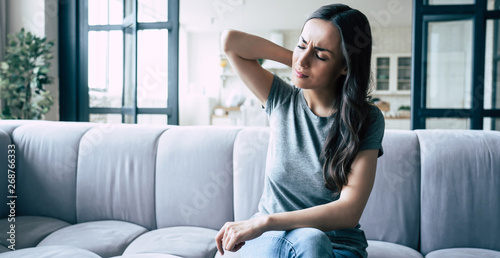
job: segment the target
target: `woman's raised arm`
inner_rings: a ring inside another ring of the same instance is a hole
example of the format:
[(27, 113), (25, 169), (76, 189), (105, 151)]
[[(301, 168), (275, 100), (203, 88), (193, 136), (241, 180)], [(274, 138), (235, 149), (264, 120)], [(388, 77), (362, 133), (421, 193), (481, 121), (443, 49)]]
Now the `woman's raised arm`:
[(292, 65), (292, 58), (293, 52), (270, 41), (261, 37), (236, 30), (225, 30), (221, 36), (221, 42), (224, 51), (228, 57), (229, 61), (237, 74), (241, 78), (244, 83), (263, 105), (265, 105), (270, 91), (273, 78), (273, 74), (260, 66), (256, 59), (270, 59), (284, 64), (290, 66)]

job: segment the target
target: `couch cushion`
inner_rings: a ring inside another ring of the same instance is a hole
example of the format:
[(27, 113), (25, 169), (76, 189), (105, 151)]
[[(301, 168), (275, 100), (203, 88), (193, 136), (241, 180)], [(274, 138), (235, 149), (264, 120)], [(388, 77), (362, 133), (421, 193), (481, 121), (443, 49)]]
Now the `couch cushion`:
[(17, 196), (16, 216), (28, 215), (43, 216), (61, 219), (70, 223), (76, 223), (76, 186), (77, 156), (81, 137), (93, 125), (73, 122), (48, 122), (44, 123), (30, 123), (17, 127), (12, 134), (13, 142), (16, 146), (16, 191)]
[(216, 250), (215, 235), (219, 232), (211, 229), (196, 227), (171, 227), (154, 230), (146, 233), (140, 236), (129, 245), (123, 255), (152, 252), (176, 255), (187, 258), (212, 257), (215, 255)]
[(5, 258), (34, 258), (32, 257), (41, 258), (66, 258), (70, 257), (75, 258), (100, 258), (100, 256), (87, 250), (74, 247), (66, 246), (46, 246), (42, 247), (36, 247), (28, 248), (7, 252), (1, 253), (0, 257)]
[(421, 164), (422, 168), (421, 191), (421, 253), (426, 254), (435, 250), (458, 247), (468, 247), (500, 250), (499, 234), (500, 230), (500, 166), (500, 132), (465, 130), (417, 130), (421, 148)]
[(424, 257), (429, 258), (475, 258), (479, 257), (484, 258), (500, 258), (500, 252), (498, 251), (484, 249), (474, 248), (448, 248), (450, 249), (445, 249), (434, 251), (429, 253)]
[[(45, 123), (54, 123), (54, 121), (38, 120), (1, 120), (0, 118), (0, 128), (10, 135), (12, 135), (13, 131), (18, 127), (24, 125), (30, 124), (41, 125)], [(73, 122), (68, 122), (71, 123)]]
[(239, 132), (235, 140), (233, 157), (234, 167), (234, 219), (237, 221), (248, 219), (258, 211), (258, 205), (264, 188), (266, 159), (268, 150), (270, 131), (268, 127), (261, 128), (257, 127), (247, 127)]
[(111, 257), (112, 258), (181, 258), (183, 257), (173, 255), (157, 253), (142, 253), (140, 254), (132, 254), (119, 256)]
[(138, 236), (147, 231), (145, 228), (138, 225), (122, 221), (100, 221), (80, 223), (66, 227), (54, 232), (41, 241), (37, 246), (63, 245), (77, 247), (91, 251), (101, 256), (106, 257), (121, 255), (127, 246)]
[(406, 246), (401, 245), (393, 243), (380, 241), (368, 240), (368, 244), (367, 251), (369, 258), (398, 258), (402, 257), (409, 258), (422, 258), (423, 256), (417, 251)]
[[(27, 248), (36, 246), (41, 240), (51, 233), (57, 230), (70, 225), (69, 223), (58, 219), (45, 217), (31, 216), (16, 216), (14, 226), (15, 224), (15, 249)], [(10, 231), (10, 226), (12, 223), (6, 218), (0, 220), (0, 232), (5, 233)], [(5, 237), (0, 238), (0, 244), (7, 247), (12, 244), (7, 240), (10, 238), (8, 233)]]
[(161, 137), (158, 144), (155, 187), (156, 195), (156, 216), (158, 228), (177, 226), (199, 226), (218, 230), (225, 222), (233, 220), (233, 147), (237, 133), (241, 128), (233, 127), (198, 126), (193, 127), (175, 127), (166, 131)]
[(113, 124), (95, 126), (82, 137), (78, 161), (77, 188), (77, 216), (78, 222), (101, 220), (120, 220), (132, 222), (150, 229), (156, 229), (154, 201), (154, 184), (156, 152), (158, 138), (168, 128), (147, 125)]
[(370, 196), (360, 221), (361, 229), (365, 231), (366, 239), (385, 241), (400, 244), (418, 250), (419, 233), (420, 227), (420, 151), (417, 136), (413, 131), (386, 130), (382, 144), (384, 149), (384, 155), (379, 158), (377, 162), (377, 168), (375, 182)]

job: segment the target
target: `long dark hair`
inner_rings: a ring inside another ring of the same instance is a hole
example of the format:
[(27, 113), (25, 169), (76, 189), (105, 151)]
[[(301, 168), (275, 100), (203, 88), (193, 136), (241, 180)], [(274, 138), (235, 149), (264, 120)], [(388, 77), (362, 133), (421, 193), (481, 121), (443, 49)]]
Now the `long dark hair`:
[(348, 182), (347, 176), (350, 172), (352, 164), (360, 146), (360, 140), (366, 130), (367, 124), (370, 120), (369, 87), (371, 79), (371, 66), (372, 40), (370, 25), (366, 16), (359, 11), (342, 4), (332, 4), (323, 6), (311, 14), (306, 21), (313, 19), (320, 19), (332, 22), (340, 30), (343, 61), (347, 68), (347, 74), (339, 77), (335, 90), (334, 110), (338, 111), (333, 114), (333, 123), (320, 154), (320, 159), (323, 163), (323, 173), (326, 187), (338, 194)]

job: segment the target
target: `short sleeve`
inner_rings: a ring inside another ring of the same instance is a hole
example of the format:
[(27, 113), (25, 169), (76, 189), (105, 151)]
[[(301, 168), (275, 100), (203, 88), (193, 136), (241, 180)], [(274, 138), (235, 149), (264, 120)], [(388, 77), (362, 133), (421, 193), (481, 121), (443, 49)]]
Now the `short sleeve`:
[(281, 105), (290, 101), (295, 89), (295, 86), (289, 84), (285, 82), (285, 81), (275, 74), (273, 74), (273, 81), (271, 87), (270, 92), (266, 101), (265, 108), (263, 105), (262, 107), (269, 116), (271, 115), (272, 111)]
[(359, 151), (363, 150), (374, 149), (379, 149), (378, 157), (382, 156), (384, 152), (383, 151), (382, 142), (384, 134), (385, 128), (385, 122), (384, 117), (380, 109), (375, 106), (371, 106), (370, 123), (365, 134), (363, 135), (360, 146)]

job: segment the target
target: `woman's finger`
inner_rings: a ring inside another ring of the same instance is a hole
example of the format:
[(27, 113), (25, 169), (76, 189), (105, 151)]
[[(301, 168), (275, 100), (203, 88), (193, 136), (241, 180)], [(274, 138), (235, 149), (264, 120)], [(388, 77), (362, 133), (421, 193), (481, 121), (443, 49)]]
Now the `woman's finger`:
[(225, 227), (223, 227), (217, 234), (215, 238), (216, 243), (218, 251), (219, 251), (222, 256), (224, 254), (223, 245), (223, 236), (225, 231)]
[(235, 250), (236, 244), (241, 242), (239, 238), (237, 233), (233, 232), (230, 232), (228, 239), (225, 238), (225, 244), (226, 250), (234, 252)]

